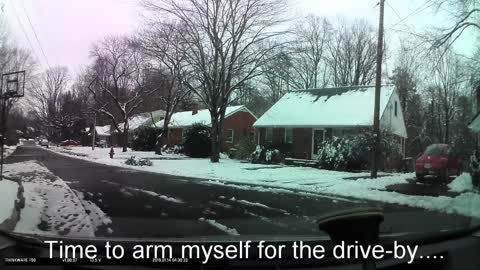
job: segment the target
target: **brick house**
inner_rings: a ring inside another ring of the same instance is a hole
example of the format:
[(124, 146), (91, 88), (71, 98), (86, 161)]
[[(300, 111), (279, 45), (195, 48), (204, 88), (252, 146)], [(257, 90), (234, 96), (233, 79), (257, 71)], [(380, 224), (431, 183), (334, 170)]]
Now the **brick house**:
[[(357, 86), (351, 87), (299, 90), (287, 93), (253, 124), (256, 131), (256, 139), (258, 144), (273, 147), (290, 154), (290, 157), (302, 159), (314, 159), (321, 143), (325, 140), (334, 136), (340, 137), (357, 133), (373, 126), (374, 100), (375, 86)], [(380, 119), (381, 128), (395, 135), (403, 151), (405, 151), (405, 140), (407, 136), (401, 105), (398, 94), (393, 85), (382, 86), (380, 108)]]
[[(242, 138), (249, 137), (253, 138), (254, 132), (252, 125), (257, 119), (255, 115), (243, 105), (231, 106), (226, 108), (223, 130), (224, 136), (222, 146), (222, 151), (228, 149), (240, 141)], [(189, 127), (197, 123), (203, 124), (207, 126), (211, 126), (211, 119), (210, 112), (206, 109), (198, 110), (198, 106), (194, 106), (192, 110), (174, 113), (171, 118), (169, 126), (169, 136), (167, 144), (168, 146), (178, 145), (182, 143), (183, 132)], [(156, 126), (161, 127), (163, 126), (163, 120), (156, 123)]]

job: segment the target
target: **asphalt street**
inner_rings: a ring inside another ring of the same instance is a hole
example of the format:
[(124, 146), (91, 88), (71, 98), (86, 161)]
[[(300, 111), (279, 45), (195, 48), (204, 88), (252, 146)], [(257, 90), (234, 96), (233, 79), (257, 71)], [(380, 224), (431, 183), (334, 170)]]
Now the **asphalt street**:
[(318, 230), (317, 219), (321, 215), (338, 210), (364, 206), (381, 206), (385, 212), (385, 220), (381, 227), (381, 233), (400, 233), (416, 231), (432, 231), (453, 227), (469, 225), (470, 219), (464, 217), (439, 213), (415, 208), (329, 196), (325, 196), (270, 189), (260, 189), (246, 185), (237, 185), (219, 184), (212, 181), (193, 179), (182, 177), (144, 172), (130, 169), (109, 166), (65, 156), (34, 146), (19, 146), (15, 152), (6, 159), (7, 163), (36, 160), (44, 164), (50, 171), (64, 180), (71, 188), (84, 194), (85, 199), (93, 202), (112, 219), (111, 230), (98, 229), (97, 236), (143, 238), (190, 237), (235, 234), (246, 235), (264, 235), (281, 237), (286, 235), (311, 236), (324, 234)]

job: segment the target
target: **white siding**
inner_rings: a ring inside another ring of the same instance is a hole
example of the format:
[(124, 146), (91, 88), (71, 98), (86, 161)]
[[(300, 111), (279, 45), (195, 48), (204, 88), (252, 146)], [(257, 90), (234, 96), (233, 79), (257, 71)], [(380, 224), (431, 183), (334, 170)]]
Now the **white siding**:
[[(390, 97), (390, 98), (381, 117), (380, 124), (382, 129), (386, 129), (390, 132), (403, 138), (407, 138), (407, 134), (403, 114), (403, 110), (401, 106), (399, 97), (397, 91), (395, 90)], [(397, 103), (397, 115), (395, 115), (395, 103)]]

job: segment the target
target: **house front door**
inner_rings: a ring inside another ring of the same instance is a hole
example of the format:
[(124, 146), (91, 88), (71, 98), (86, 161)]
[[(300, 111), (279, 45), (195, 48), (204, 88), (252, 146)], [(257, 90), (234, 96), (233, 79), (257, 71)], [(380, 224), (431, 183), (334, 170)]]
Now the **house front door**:
[(312, 132), (312, 159), (316, 159), (318, 155), (317, 156), (318, 150), (319, 150), (322, 143), (325, 139), (325, 130), (323, 129), (313, 129)]

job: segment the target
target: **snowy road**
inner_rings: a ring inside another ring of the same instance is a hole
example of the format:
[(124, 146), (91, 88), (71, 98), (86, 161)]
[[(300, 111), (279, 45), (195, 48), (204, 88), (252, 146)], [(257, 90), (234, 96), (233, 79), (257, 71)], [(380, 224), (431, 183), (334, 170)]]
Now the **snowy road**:
[[(467, 226), (471, 220), (460, 216), (444, 214), (413, 208), (332, 197), (310, 196), (304, 193), (286, 192), (282, 190), (252, 188), (246, 185), (220, 185), (205, 181), (192, 181), (188, 178), (144, 172), (99, 164), (64, 156), (33, 146), (21, 146), (6, 161), (10, 163), (36, 160), (41, 162), (54, 174), (64, 180), (75, 193), (91, 207), (99, 207), (111, 221), (108, 228), (99, 228), (96, 232), (96, 236), (139, 237), (181, 237), (219, 235), (297, 235), (319, 235), (315, 218), (330, 211), (365, 205), (375, 205), (383, 207), (386, 213), (386, 219), (381, 228), (383, 233), (399, 233), (415, 231), (431, 231), (459, 226)], [(85, 209), (88, 214), (90, 209)]]

